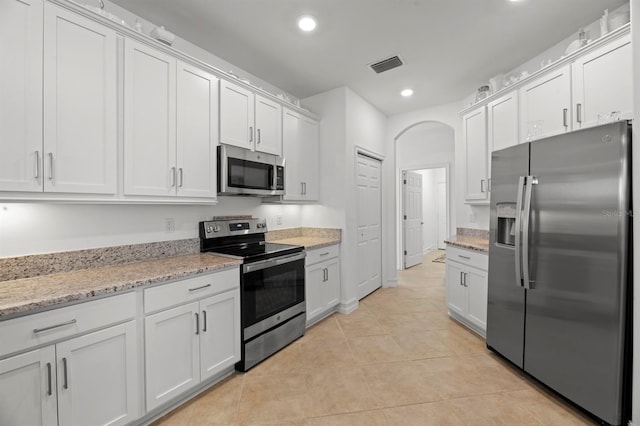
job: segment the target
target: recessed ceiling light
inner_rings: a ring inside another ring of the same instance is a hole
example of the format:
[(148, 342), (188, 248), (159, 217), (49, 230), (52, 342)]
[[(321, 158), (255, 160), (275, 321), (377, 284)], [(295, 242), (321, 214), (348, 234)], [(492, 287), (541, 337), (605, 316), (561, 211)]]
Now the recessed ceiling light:
[(401, 96), (405, 97), (409, 97), (413, 95), (413, 90), (411, 89), (405, 89), (400, 92)]
[(303, 15), (305, 16), (301, 16), (298, 20), (298, 26), (301, 30), (306, 32), (310, 32), (316, 29), (317, 25), (317, 21), (313, 16), (307, 15)]

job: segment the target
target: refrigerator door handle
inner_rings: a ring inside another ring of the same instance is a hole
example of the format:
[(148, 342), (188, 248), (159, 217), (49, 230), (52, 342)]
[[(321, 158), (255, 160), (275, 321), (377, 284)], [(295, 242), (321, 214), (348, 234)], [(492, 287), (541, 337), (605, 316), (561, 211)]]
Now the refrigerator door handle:
[(534, 185), (538, 184), (538, 179), (534, 176), (527, 176), (525, 184), (525, 196), (522, 229), (522, 278), (524, 283), (524, 287), (528, 290), (531, 290), (531, 283), (529, 265), (529, 229), (531, 206), (532, 189)]
[(519, 176), (516, 207), (515, 224), (515, 274), (517, 285), (521, 287), (522, 286), (521, 249), (522, 225), (521, 227), (522, 205), (523, 191), (525, 183), (525, 176)]

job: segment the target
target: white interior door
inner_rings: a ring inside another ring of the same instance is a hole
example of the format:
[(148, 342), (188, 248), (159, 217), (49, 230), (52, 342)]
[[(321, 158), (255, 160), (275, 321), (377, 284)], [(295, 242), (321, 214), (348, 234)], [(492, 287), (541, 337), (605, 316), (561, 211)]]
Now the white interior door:
[(422, 263), (423, 233), (423, 213), (422, 208), (423, 200), (422, 175), (414, 172), (403, 171), (403, 205), (404, 243), (404, 266), (407, 268)]
[(437, 236), (438, 234), (437, 247), (439, 249), (445, 249), (446, 247), (444, 241), (448, 236), (447, 216), (447, 205), (446, 182), (442, 181), (437, 183), (437, 198), (438, 212), (437, 216), (438, 226)]
[(381, 241), (381, 162), (362, 154), (358, 154), (356, 160), (358, 199), (358, 224), (357, 228), (358, 260), (358, 298), (361, 299), (381, 286), (381, 266), (382, 262)]

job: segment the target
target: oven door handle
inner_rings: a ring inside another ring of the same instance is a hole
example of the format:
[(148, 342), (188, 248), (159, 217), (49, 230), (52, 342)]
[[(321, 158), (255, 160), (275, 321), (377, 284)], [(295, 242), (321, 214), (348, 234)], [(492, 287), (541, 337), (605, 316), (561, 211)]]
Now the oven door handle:
[(270, 259), (265, 260), (247, 264), (243, 264), (243, 273), (248, 273), (284, 264), (304, 259), (306, 255), (305, 251), (291, 255)]

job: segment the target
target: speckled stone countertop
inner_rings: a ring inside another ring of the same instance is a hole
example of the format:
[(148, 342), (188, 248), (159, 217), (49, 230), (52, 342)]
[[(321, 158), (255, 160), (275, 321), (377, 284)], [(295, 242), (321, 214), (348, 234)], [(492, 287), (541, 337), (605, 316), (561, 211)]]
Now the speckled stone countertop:
[(341, 229), (325, 228), (306, 228), (295, 228), (273, 231), (266, 234), (266, 240), (270, 242), (298, 245), (304, 246), (306, 250), (310, 250), (317, 249), (341, 243)]
[(469, 228), (457, 228), (457, 234), (444, 241), (445, 243), (454, 246), (468, 249), (484, 253), (488, 253), (489, 239), (489, 231)]
[(198, 274), (230, 268), (239, 265), (242, 261), (205, 253), (197, 253), (124, 264), (107, 266), (31, 277), (0, 282), (0, 320), (37, 311), (57, 305), (130, 290), (142, 286), (161, 283), (176, 279), (185, 278)]

